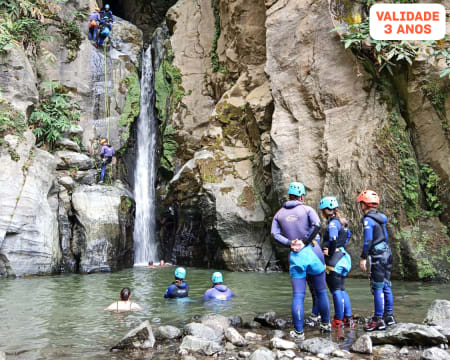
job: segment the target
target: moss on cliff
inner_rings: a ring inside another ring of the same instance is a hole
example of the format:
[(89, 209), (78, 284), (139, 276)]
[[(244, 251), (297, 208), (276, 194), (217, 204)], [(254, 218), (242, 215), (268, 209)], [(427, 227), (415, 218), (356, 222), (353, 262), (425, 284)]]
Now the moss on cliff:
[(125, 129), (122, 134), (122, 138), (127, 141), (129, 137), (129, 133), (131, 124), (136, 120), (139, 114), (140, 108), (140, 83), (136, 70), (127, 77), (121, 81), (119, 85), (122, 90), (125, 86), (127, 92), (126, 101), (123, 111), (119, 119), (119, 126), (124, 127)]
[(20, 112), (16, 110), (9, 104), (0, 98), (0, 145), (2, 144), (5, 136), (9, 134), (17, 135), (22, 138), (24, 133), (26, 129), (26, 123), (24, 115)]

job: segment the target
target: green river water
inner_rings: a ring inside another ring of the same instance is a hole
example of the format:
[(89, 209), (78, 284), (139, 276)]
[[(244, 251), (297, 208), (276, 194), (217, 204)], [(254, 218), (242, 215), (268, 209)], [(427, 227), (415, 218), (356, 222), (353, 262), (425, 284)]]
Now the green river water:
[[(128, 331), (148, 318), (153, 326), (160, 324), (181, 325), (190, 321), (192, 316), (208, 313), (220, 313), (226, 315), (240, 315), (246, 320), (259, 313), (275, 310), (280, 317), (290, 320), (291, 287), (288, 273), (238, 273), (224, 272), (225, 282), (237, 295), (232, 301), (219, 304), (204, 303), (201, 299), (204, 292), (210, 285), (211, 270), (189, 268), (187, 280), (190, 285), (190, 299), (174, 300), (164, 300), (163, 293), (172, 280), (174, 267), (159, 269), (134, 268), (111, 274), (69, 275), (0, 280), (0, 350), (6, 352), (8, 359), (121, 359), (120, 355), (112, 355), (108, 350)], [(404, 322), (421, 322), (425, 316), (427, 308), (435, 298), (450, 299), (450, 285), (395, 281), (392, 286), (395, 298), (394, 309), (398, 320)], [(372, 299), (367, 280), (348, 279), (346, 285), (352, 304), (354, 314), (367, 316), (371, 314), (373, 308)], [(117, 300), (122, 287), (131, 287), (132, 299), (144, 308), (141, 312), (116, 314), (103, 311), (106, 306)], [(311, 299), (308, 293), (305, 300), (307, 313), (311, 308)]]

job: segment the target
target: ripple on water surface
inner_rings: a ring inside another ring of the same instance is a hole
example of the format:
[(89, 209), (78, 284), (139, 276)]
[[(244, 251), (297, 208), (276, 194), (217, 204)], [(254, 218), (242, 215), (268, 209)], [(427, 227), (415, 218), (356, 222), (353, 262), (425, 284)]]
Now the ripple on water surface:
[[(203, 302), (201, 298), (205, 290), (211, 286), (210, 279), (213, 270), (188, 269), (187, 281), (190, 285), (190, 299), (165, 300), (162, 293), (173, 280), (173, 267), (160, 269), (134, 268), (111, 274), (71, 275), (0, 280), (0, 349), (10, 355), (7, 359), (110, 359), (109, 348), (131, 328), (148, 319), (153, 323), (180, 325), (189, 321), (192, 316), (207, 313), (237, 314), (249, 319), (256, 314), (273, 310), (283, 317), (290, 319), (291, 288), (288, 273), (234, 273), (224, 272), (225, 282), (237, 295), (232, 301), (220, 303)], [(400, 321), (422, 322), (430, 302), (437, 298), (450, 298), (450, 285), (409, 282), (394, 282), (395, 312)], [(355, 314), (370, 315), (373, 306), (367, 280), (348, 279), (346, 284)], [(132, 289), (132, 299), (144, 307), (142, 312), (116, 314), (102, 310), (112, 302), (118, 300), (120, 289), (126, 286)], [(305, 304), (306, 312), (311, 309), (310, 297), (307, 293)]]

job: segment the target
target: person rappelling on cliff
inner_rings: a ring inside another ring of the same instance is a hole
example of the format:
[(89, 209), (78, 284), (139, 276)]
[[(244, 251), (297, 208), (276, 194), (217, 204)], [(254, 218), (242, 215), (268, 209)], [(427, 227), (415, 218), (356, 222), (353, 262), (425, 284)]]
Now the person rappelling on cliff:
[(107, 3), (104, 8), (100, 13), (100, 20), (98, 32), (97, 41), (95, 45), (97, 48), (102, 47), (103, 47), (103, 44), (106, 39), (110, 34), (112, 30), (112, 24), (114, 21), (114, 17), (111, 10), (110, 11), (110, 7)]
[(387, 326), (391, 326), (397, 324), (393, 312), (393, 296), (390, 279), (392, 266), (392, 255), (388, 243), (388, 235), (386, 225), (387, 221), (387, 217), (383, 214), (377, 211), (380, 200), (378, 195), (375, 191), (369, 190), (364, 190), (358, 195), (357, 200), (364, 215), (362, 220), (364, 231), (364, 243), (360, 263), (360, 267), (363, 271), (367, 271), (367, 259), (370, 258), (370, 266), (369, 273), (372, 293), (374, 297), (374, 315), (365, 326), (364, 330), (370, 332), (376, 330), (385, 330)]
[(104, 178), (107, 166), (112, 162), (112, 159), (115, 153), (115, 151), (113, 147), (109, 144), (107, 139), (101, 139), (100, 143), (102, 147), (101, 151), (100, 156), (102, 159), (102, 166), (100, 184), (104, 184)]
[(93, 41), (96, 42), (98, 29), (100, 22), (100, 8), (96, 8), (91, 14), (90, 18), (88, 35), (88, 39)]
[(310, 275), (317, 298), (321, 319), (320, 328), (321, 332), (330, 332), (329, 301), (326, 289), (324, 256), (320, 247), (313, 242), (320, 230), (320, 219), (314, 209), (303, 204), (306, 193), (304, 185), (299, 182), (294, 182), (289, 185), (288, 193), (289, 199), (275, 215), (272, 223), (271, 234), (279, 243), (290, 247), (289, 268), (293, 290), (292, 313), (295, 331), (291, 331), (290, 336), (296, 339), (303, 340), (305, 337), (303, 332), (304, 310), (304, 302), (306, 283), (306, 275)]
[(203, 299), (206, 300), (230, 300), (235, 294), (227, 286), (223, 284), (223, 276), (221, 272), (214, 272), (211, 279), (213, 284), (212, 288), (208, 289), (205, 293)]
[(327, 227), (323, 235), (323, 239), (322, 246), (325, 257), (326, 269), (326, 281), (333, 298), (335, 314), (330, 327), (340, 329), (344, 327), (354, 327), (355, 325), (353, 318), (350, 300), (349, 296), (345, 289), (345, 278), (351, 269), (351, 258), (345, 248), (351, 238), (351, 234), (348, 228), (348, 222), (338, 209), (339, 205), (338, 200), (333, 196), (328, 196), (321, 199), (319, 205), (322, 215), (327, 221)]
[(189, 285), (184, 281), (186, 277), (186, 270), (182, 267), (177, 267), (174, 273), (175, 279), (175, 280), (167, 289), (165, 295), (164, 293), (164, 298), (183, 298), (188, 296), (189, 290)]

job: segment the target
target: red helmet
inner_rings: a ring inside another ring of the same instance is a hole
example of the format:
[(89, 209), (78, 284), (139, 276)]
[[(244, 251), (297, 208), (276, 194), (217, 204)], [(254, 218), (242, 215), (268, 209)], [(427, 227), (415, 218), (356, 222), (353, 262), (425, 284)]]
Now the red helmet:
[(371, 190), (364, 190), (358, 195), (357, 200), (358, 203), (363, 202), (369, 206), (374, 207), (378, 207), (380, 200), (378, 195), (375, 191)]

